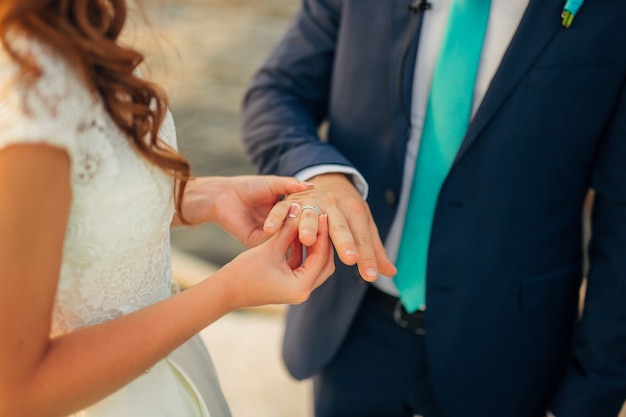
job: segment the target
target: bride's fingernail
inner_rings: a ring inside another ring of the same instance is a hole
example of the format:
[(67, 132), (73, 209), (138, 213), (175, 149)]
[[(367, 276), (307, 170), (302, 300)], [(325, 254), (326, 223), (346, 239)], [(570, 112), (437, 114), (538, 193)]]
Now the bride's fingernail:
[(271, 221), (267, 221), (264, 226), (266, 227), (264, 228), (268, 228), (271, 229), (275, 227), (276, 225), (276, 223), (275, 222), (270, 220)]
[(314, 184), (309, 182), (300, 182), (304, 185), (310, 187), (314, 187)]
[(300, 211), (300, 205), (296, 203), (293, 203), (290, 208), (288, 215), (289, 218), (296, 218), (298, 215)]

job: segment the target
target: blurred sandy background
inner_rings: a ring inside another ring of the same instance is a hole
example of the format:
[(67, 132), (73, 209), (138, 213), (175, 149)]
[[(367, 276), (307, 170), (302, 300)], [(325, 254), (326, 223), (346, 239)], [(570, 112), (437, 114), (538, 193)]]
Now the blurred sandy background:
[[(128, 39), (146, 53), (148, 76), (165, 86), (176, 121), (180, 150), (190, 159), (194, 175), (232, 175), (255, 173), (244, 154), (239, 135), (240, 109), (245, 88), (254, 72), (261, 64), (286, 28), (298, 5), (298, 0), (143, 0), (144, 10), (148, 16), (150, 27), (146, 28), (141, 19), (134, 18), (138, 22), (129, 26)], [(191, 230), (177, 231), (173, 238), (175, 246), (197, 256), (219, 264), (225, 263), (243, 248), (235, 241), (215, 227), (198, 227)]]

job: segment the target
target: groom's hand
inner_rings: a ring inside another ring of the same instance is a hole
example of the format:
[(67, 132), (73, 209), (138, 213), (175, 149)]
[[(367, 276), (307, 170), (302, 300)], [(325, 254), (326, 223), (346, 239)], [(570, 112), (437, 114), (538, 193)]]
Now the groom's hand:
[[(368, 206), (358, 191), (347, 177), (342, 174), (323, 174), (312, 178), (307, 182), (314, 183), (314, 188), (288, 196), (285, 201), (298, 202), (303, 209), (299, 226), (299, 238), (303, 245), (309, 246), (315, 243), (317, 234), (317, 215), (316, 209), (328, 215), (329, 233), (340, 260), (347, 265), (357, 264), (361, 276), (368, 281), (374, 281), (380, 274), (393, 277), (396, 273), (396, 269), (387, 256), (374, 221)], [(308, 206), (314, 207), (309, 210), (303, 210)]]

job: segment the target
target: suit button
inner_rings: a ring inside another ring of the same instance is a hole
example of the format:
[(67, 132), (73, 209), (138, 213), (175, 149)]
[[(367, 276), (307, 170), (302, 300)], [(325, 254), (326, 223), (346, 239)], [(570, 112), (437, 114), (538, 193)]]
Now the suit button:
[(395, 191), (391, 189), (387, 189), (384, 195), (385, 203), (390, 206), (395, 206), (397, 203), (397, 195)]

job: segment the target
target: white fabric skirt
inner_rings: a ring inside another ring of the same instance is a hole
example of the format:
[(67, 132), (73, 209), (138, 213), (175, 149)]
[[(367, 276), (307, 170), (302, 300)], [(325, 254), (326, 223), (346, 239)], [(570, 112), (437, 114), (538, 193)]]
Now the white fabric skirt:
[(133, 381), (113, 394), (90, 407), (69, 417), (231, 417), (223, 396), (210, 357), (200, 339), (197, 335), (167, 358), (159, 362), (148, 372)]
[(73, 415), (72, 417), (211, 417), (196, 388), (179, 366), (167, 359), (166, 359), (159, 362), (146, 374), (136, 379), (121, 389), (92, 406)]

